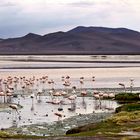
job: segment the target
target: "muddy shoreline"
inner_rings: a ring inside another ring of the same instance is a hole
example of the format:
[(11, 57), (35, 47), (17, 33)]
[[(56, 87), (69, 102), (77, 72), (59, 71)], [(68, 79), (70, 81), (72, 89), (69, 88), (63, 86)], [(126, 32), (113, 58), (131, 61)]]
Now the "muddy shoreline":
[(6, 132), (14, 134), (32, 135), (39, 136), (58, 136), (65, 135), (67, 131), (73, 128), (86, 125), (90, 123), (95, 123), (100, 122), (112, 116), (113, 112), (111, 113), (104, 112), (102, 113), (98, 113), (82, 114), (75, 116), (62, 120), (54, 122), (49, 124), (50, 123), (37, 124), (27, 125), (19, 127), (12, 127), (4, 130), (6, 131)]

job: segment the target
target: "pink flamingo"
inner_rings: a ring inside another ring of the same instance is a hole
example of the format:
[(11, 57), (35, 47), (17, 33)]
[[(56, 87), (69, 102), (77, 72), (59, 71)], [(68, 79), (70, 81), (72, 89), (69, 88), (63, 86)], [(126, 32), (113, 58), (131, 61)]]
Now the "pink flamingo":
[(134, 85), (134, 79), (132, 77), (130, 80), (130, 92), (132, 93)]
[(75, 101), (77, 97), (78, 96), (74, 94), (74, 95), (69, 96), (68, 99), (71, 100), (71, 108), (67, 108), (69, 109), (67, 110), (74, 111), (76, 107), (75, 105)]
[(123, 87), (126, 94), (126, 88), (125, 84), (121, 83), (118, 84)]
[(61, 118), (64, 116), (60, 113), (56, 113), (58, 112), (54, 113), (54, 115), (58, 116), (58, 122), (60, 119)]

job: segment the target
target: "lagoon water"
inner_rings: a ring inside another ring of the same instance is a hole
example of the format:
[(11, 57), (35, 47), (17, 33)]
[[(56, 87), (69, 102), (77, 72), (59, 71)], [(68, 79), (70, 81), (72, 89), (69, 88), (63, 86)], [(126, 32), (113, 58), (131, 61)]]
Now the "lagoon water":
[[(26, 98), (20, 98), (22, 97), (17, 98), (13, 98), (13, 99), (12, 103), (16, 103), (16, 105), (19, 101), (21, 106), (22, 104), (23, 108), (19, 109), (20, 114), (21, 118), (19, 120), (18, 116), (19, 117), (16, 112), (8, 108), (5, 109), (0, 111), (0, 128), (7, 128), (12, 126), (16, 127), (25, 126), (23, 125), (41, 124), (46, 123), (50, 124), (59, 120), (61, 120), (72, 117), (72, 116), (76, 116), (80, 114), (89, 114), (95, 112), (93, 113), (108, 112), (113, 112), (118, 105), (115, 101), (112, 101), (104, 100), (102, 103), (101, 109), (99, 106), (99, 101), (94, 99), (93, 97), (87, 97), (84, 99), (84, 103), (82, 97), (78, 97), (76, 100), (76, 109), (73, 111), (69, 111), (68, 108), (71, 108), (71, 102), (67, 99), (64, 100), (68, 103), (66, 105), (62, 105), (63, 111), (58, 112), (58, 107), (59, 109), (60, 105), (53, 105), (49, 103), (47, 103), (47, 101), (51, 101), (50, 96), (41, 96), (41, 100), (34, 100), (34, 101), (33, 105), (31, 99), (29, 96), (24, 97)], [(63, 117), (61, 118), (57, 118), (59, 117), (54, 114), (57, 112), (63, 114)], [(109, 110), (105, 108), (110, 108), (110, 110)]]
[[(31, 77), (35, 75), (36, 77), (40, 77), (44, 75), (48, 75), (50, 80), (51, 79), (52, 79), (56, 81), (55, 89), (56, 88), (62, 88), (61, 77), (64, 76), (69, 75), (73, 84), (71, 85), (75, 85), (79, 86), (79, 79), (81, 76), (85, 77), (85, 88), (94, 88), (115, 87), (119, 87), (118, 84), (120, 82), (125, 83), (129, 88), (130, 83), (130, 79), (133, 78), (134, 80), (134, 86), (139, 87), (140, 85), (140, 56), (138, 55), (130, 55), (122, 56), (124, 55), (118, 56), (120, 55), (110, 56), (91, 56), (86, 55), (82, 56), (78, 55), (78, 56), (61, 55), (41, 56), (33, 56), (35, 55), (28, 56), (20, 55), (16, 56), (14, 55), (12, 56), (0, 56), (0, 77), (3, 78), (11, 75), (12, 76), (24, 76)], [(92, 76), (95, 76), (96, 82), (93, 84), (91, 81)]]
[[(130, 85), (130, 79), (133, 78), (135, 87), (140, 87), (140, 56), (0, 56), (0, 78), (3, 79), (7, 78), (9, 76), (16, 77), (24, 76), (31, 79), (34, 75), (37, 78), (47, 75), (49, 79), (53, 79), (55, 82), (54, 89), (62, 89), (64, 88), (62, 84), (61, 77), (69, 75), (70, 76), (71, 84), (70, 89), (73, 85), (80, 89), (80, 77), (84, 76), (84, 83), (83, 88), (87, 89), (92, 88), (90, 89), (96, 90), (96, 88), (119, 88), (118, 82), (124, 83), (128, 88)], [(18, 126), (27, 125), (46, 122), (49, 123), (58, 120), (58, 117), (53, 114), (58, 111), (59, 105), (52, 105), (45, 102), (51, 97), (47, 96), (41, 96), (41, 102), (34, 101), (34, 110), (31, 111), (32, 105), (31, 99), (29, 95), (24, 98), (21, 97), (17, 98), (13, 98), (13, 103), (19, 103), (24, 107), (20, 111), (21, 116), (21, 120), (15, 121), (14, 113), (9, 108), (5, 109), (1, 109), (0, 114), (0, 128), (6, 128), (14, 125)], [(100, 103), (91, 97), (86, 97), (84, 104), (82, 97), (77, 97), (77, 109), (73, 112), (69, 112), (68, 109), (71, 105), (70, 102), (66, 105), (63, 106), (63, 112), (65, 115), (63, 119), (80, 114), (86, 114), (94, 112), (110, 111), (102, 108), (96, 108), (96, 105)], [(113, 112), (118, 105), (115, 101), (103, 101), (101, 104), (107, 108), (113, 107)], [(92, 77), (95, 76), (95, 80), (96, 81), (92, 82)], [(50, 89), (49, 85), (46, 85), (46, 89)], [(45, 115), (48, 114), (48, 116)]]

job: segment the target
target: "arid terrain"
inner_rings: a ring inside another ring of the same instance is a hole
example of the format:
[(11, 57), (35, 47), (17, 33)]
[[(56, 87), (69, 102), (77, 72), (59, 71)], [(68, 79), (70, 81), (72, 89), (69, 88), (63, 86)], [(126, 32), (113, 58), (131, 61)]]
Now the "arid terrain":
[(78, 54), (140, 54), (140, 33), (126, 28), (116, 28), (94, 27), (87, 27), (79, 26), (75, 28), (66, 32), (61, 32), (63, 31), (47, 34), (42, 36), (37, 34), (31, 33), (28, 34), (22, 37), (5, 39), (1, 39), (0, 42), (0, 54), (39, 54), (73, 54), (71, 55)]

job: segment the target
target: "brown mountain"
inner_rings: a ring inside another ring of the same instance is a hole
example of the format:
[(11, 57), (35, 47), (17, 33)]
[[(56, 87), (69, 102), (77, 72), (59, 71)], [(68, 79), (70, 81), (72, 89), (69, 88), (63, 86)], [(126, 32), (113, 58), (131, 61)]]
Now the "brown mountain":
[(85, 27), (79, 26), (67, 32), (57, 32), (49, 34), (43, 36), (31, 33), (28, 34), (22, 37), (17, 38), (3, 39), (0, 40), (0, 54), (140, 54), (140, 34), (139, 32), (124, 28), (116, 28), (94, 27)]

